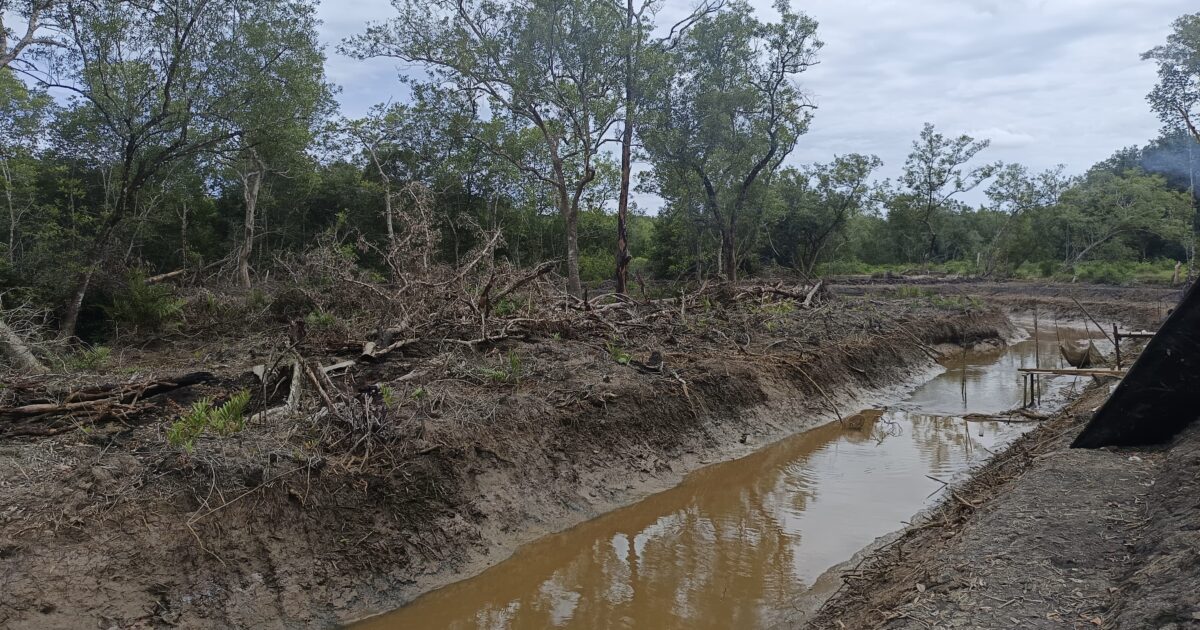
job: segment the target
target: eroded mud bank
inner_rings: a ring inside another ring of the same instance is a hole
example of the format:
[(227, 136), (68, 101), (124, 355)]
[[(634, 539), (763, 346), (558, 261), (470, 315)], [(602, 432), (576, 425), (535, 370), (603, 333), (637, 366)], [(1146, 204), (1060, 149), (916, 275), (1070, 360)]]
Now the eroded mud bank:
[(263, 627), (330, 626), (402, 604), (421, 592), (472, 573), (539, 535), (572, 525), (678, 482), (685, 473), (712, 461), (732, 458), (811, 424), (859, 392), (894, 386), (930, 366), (934, 346), (997, 340), (1008, 334), (1003, 313), (966, 304), (927, 306), (904, 301), (871, 303), (848, 300), (826, 309), (784, 316), (788, 327), (738, 340), (714, 334), (711, 341), (663, 340), (668, 371), (649, 375), (612, 360), (612, 352), (553, 340), (519, 346), (527, 380), (486, 390), (492, 415), (449, 418), (458, 400), (447, 397), (438, 415), (422, 419), (405, 450), (342, 458), (306, 454), (303, 435), (255, 426), (234, 437), (203, 442), (187, 458), (162, 444), (163, 423), (148, 423), (101, 435), (78, 432), (41, 439), (9, 440), (0, 445), (4, 505), (0, 506), (0, 560), (5, 580), (0, 622), (9, 626), (74, 628), (95, 622), (124, 627), (181, 624), (190, 627)]

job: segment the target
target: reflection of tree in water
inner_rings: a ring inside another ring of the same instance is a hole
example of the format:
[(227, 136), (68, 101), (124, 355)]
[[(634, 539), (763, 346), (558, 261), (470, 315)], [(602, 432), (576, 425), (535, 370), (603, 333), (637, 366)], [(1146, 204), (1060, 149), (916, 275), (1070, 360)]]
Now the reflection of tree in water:
[[(805, 572), (828, 559), (818, 557), (834, 531), (827, 528), (840, 517), (826, 510), (814, 526), (814, 505), (822, 478), (829, 492), (845, 492), (837, 474), (829, 478), (830, 461), (844, 448), (855, 458), (898, 458), (917, 466), (915, 473), (952, 471), (989, 441), (973, 437), (962, 419), (876, 409), (823, 426), (740, 460), (700, 470), (681, 486), (557, 536), (548, 537), (519, 554), (519, 561), (505, 563), (475, 579), (449, 587), (421, 614), (417, 600), (410, 617), (396, 615), (396, 627), (504, 628), (601, 627), (636, 623), (638, 627), (754, 627), (764, 623), (764, 611), (788, 609), (805, 588)], [(802, 526), (809, 534), (808, 558), (801, 557)]]

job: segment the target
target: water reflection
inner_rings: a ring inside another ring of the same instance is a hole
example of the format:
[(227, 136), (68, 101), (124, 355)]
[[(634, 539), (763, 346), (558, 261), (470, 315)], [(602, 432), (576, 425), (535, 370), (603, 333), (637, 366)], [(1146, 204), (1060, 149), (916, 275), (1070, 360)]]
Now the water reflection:
[[(942, 484), (929, 476), (947, 480), (982, 461), (1031, 425), (962, 421), (963, 413), (993, 413), (1013, 408), (1021, 403), (1021, 382), (1015, 368), (1033, 365), (1034, 342), (1025, 341), (1001, 350), (969, 354), (947, 362), (947, 370), (892, 408), (870, 411), (799, 434), (742, 459), (701, 469), (675, 488), (522, 548), (511, 558), (476, 577), (433, 592), (396, 611), (360, 624), (363, 629), (402, 628), (504, 629), (547, 628), (751, 628), (766, 624), (813, 590), (835, 587), (824, 573), (934, 501)], [(1042, 400), (1056, 397), (1072, 378), (1051, 379)], [(1043, 366), (1058, 354), (1055, 340), (1042, 339)]]

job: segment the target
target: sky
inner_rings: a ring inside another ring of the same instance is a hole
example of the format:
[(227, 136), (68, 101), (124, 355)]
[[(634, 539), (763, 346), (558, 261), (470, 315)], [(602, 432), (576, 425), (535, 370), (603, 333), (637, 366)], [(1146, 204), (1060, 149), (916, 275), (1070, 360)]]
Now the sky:
[[(1064, 163), (1070, 173), (1079, 173), (1126, 145), (1143, 144), (1157, 136), (1160, 126), (1144, 99), (1156, 80), (1154, 63), (1140, 60), (1141, 53), (1164, 42), (1175, 17), (1198, 10), (1194, 0), (793, 0), (793, 7), (819, 21), (818, 36), (824, 43), (819, 64), (799, 77), (799, 83), (818, 108), (808, 134), (802, 137), (786, 163), (794, 165), (825, 161), (849, 153), (873, 153), (884, 160), (880, 176), (896, 178), (924, 122), (930, 122), (947, 135), (964, 133), (993, 142), (980, 160), (1018, 162), (1039, 170)], [(405, 100), (406, 94), (396, 75), (407, 70), (393, 60), (356, 61), (336, 53), (337, 42), (360, 31), (368, 21), (386, 19), (395, 13), (388, 0), (324, 0), (319, 12), (324, 22), (321, 35), (327, 46), (329, 79), (343, 88), (339, 96), (345, 115), (358, 116), (374, 103)], [(672, 23), (695, 3), (691, 0), (667, 0), (659, 18), (661, 23)], [(770, 0), (750, 0), (764, 18), (774, 19)], [(637, 203), (652, 214), (661, 201), (643, 194)], [(978, 193), (966, 201), (982, 202)]]

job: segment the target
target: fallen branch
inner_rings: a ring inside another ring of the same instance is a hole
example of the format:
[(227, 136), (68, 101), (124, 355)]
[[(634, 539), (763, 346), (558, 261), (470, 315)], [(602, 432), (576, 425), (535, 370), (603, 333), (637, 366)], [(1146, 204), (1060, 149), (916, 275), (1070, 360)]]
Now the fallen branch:
[(187, 268), (161, 274), (160, 274), (146, 278), (145, 283), (148, 284), (156, 284), (182, 276), (188, 272)]

